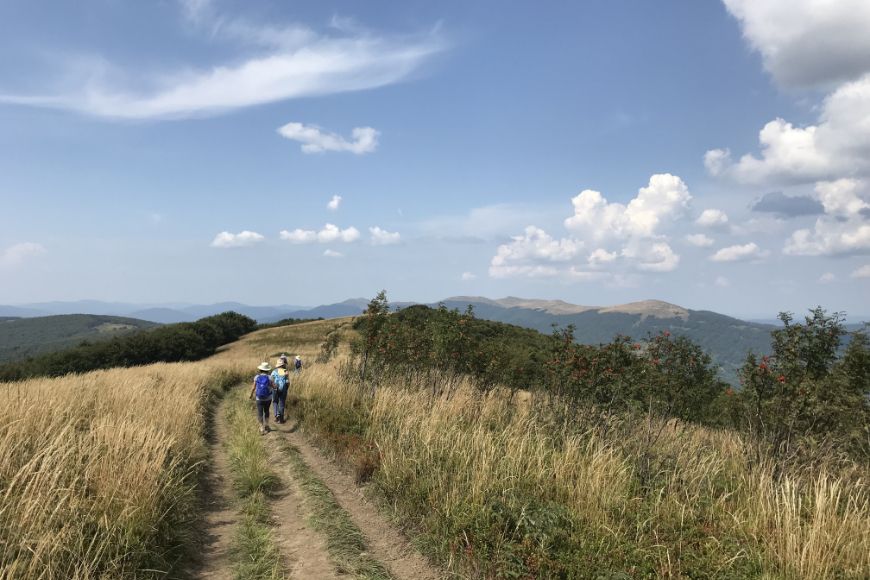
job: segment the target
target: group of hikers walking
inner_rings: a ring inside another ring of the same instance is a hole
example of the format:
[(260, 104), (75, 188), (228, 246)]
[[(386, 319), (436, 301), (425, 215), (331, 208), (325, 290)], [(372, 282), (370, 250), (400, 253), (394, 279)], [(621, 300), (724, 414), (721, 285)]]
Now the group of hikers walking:
[[(258, 373), (254, 378), (252, 389), (249, 397), (256, 400), (257, 419), (260, 426), (260, 433), (264, 434), (270, 431), (269, 423), (270, 407), (274, 402), (274, 417), (276, 423), (285, 423), (284, 415), (288, 391), (290, 384), (290, 367), (289, 360), (286, 354), (282, 354), (278, 359), (274, 368), (266, 360), (258, 366)], [(297, 355), (294, 360), (293, 371), (297, 373), (302, 370), (302, 358)]]

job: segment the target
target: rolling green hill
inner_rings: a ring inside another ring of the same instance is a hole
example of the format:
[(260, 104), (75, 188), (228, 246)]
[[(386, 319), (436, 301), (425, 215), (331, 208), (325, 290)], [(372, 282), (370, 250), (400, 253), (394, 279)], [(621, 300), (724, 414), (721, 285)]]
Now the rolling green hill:
[(131, 318), (82, 314), (51, 316), (0, 320), (0, 362), (16, 360), (60, 350), (74, 346), (85, 340), (97, 341), (159, 325), (147, 321)]

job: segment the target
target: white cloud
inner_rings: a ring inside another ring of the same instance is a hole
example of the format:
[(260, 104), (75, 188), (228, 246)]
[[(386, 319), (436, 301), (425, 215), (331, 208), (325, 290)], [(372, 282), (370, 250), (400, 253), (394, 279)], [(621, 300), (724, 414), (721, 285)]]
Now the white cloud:
[[(608, 202), (598, 191), (585, 190), (572, 199), (574, 214), (563, 222), (570, 235), (556, 240), (539, 227), (527, 226), (524, 235), (513, 237), (510, 243), (500, 245), (490, 264), (489, 272), (492, 277), (525, 276), (529, 277), (562, 276), (574, 280), (590, 280), (623, 275), (617, 270), (628, 268), (651, 272), (666, 272), (674, 270), (681, 261), (668, 242), (663, 230), (685, 213), (691, 199), (688, 188), (679, 177), (669, 174), (652, 175), (647, 186), (639, 189), (638, 194), (626, 204)], [(585, 269), (576, 263), (561, 266), (559, 263), (572, 261), (579, 257), (580, 250), (587, 247), (595, 248), (585, 256)], [(605, 273), (599, 270), (606, 265), (618, 271)]]
[(371, 243), (374, 245), (389, 245), (398, 243), (400, 240), (400, 234), (397, 232), (391, 232), (384, 230), (377, 226), (368, 228), (371, 235)]
[(730, 280), (727, 278), (723, 276), (717, 276), (715, 280), (714, 279), (714, 284), (718, 287), (729, 287), (730, 285)]
[[(325, 131), (314, 125), (305, 125), (301, 123), (291, 122), (279, 128), (278, 133), (288, 139), (302, 143), (301, 150), (305, 153), (341, 152), (345, 151), (360, 155), (373, 152), (377, 148), (379, 132), (371, 127), (360, 127), (352, 129), (352, 140), (347, 140), (339, 135)], [(340, 196), (334, 196), (333, 201), (336, 197), (340, 200)]]
[(9, 246), (0, 252), (0, 267), (15, 267), (20, 265), (31, 258), (42, 254), (46, 252), (45, 247), (39, 243), (29, 242), (23, 242)]
[(350, 243), (358, 240), (360, 236), (360, 232), (353, 226), (343, 229), (333, 224), (327, 223), (320, 231), (297, 229), (290, 231), (284, 230), (279, 233), (281, 239), (296, 244), (304, 244), (317, 242), (321, 243), (342, 242)]
[(602, 248), (598, 248), (589, 255), (587, 261), (590, 266), (598, 266), (612, 262), (617, 259), (618, 255), (616, 252), (609, 252)]
[(767, 255), (766, 251), (762, 251), (756, 243), (751, 242), (743, 245), (734, 245), (720, 249), (709, 258), (713, 261), (724, 262), (744, 261), (749, 260), (758, 259)]
[(786, 241), (784, 253), (794, 255), (837, 255), (870, 252), (870, 215), (870, 204), (867, 200), (870, 194), (866, 183), (860, 180), (842, 179), (831, 182), (819, 182), (816, 187), (816, 196), (824, 208), (825, 214), (817, 219), (812, 229), (806, 228), (796, 230)]
[(705, 227), (720, 227), (725, 225), (729, 222), (728, 217), (723, 211), (716, 209), (705, 209), (697, 219), (695, 223), (700, 226)]
[(636, 266), (639, 270), (657, 272), (669, 272), (675, 270), (679, 264), (680, 260), (680, 256), (675, 253), (667, 242), (661, 241), (650, 243), (646, 241), (638, 241), (630, 243), (622, 252), (622, 256), (636, 261)]
[(463, 272), (460, 278), (464, 281), (468, 281), (473, 280), (477, 278), (476, 274), (475, 274), (471, 272)]
[(55, 87), (35, 93), (0, 93), (0, 103), (69, 110), (96, 116), (123, 119), (172, 119), (221, 114), (236, 109), (291, 99), (375, 88), (395, 83), (406, 78), (445, 46), (436, 32), (390, 38), (366, 31), (343, 32), (335, 36), (320, 34), (301, 25), (258, 25), (216, 13), (208, 2), (189, 0), (183, 3), (187, 16), (211, 42), (221, 42), (233, 56), (231, 60), (200, 67), (187, 63), (152, 73), (146, 72), (135, 62), (112, 64), (104, 57), (77, 59), (85, 64), (70, 75), (69, 57), (60, 54), (56, 82), (45, 83)]
[(782, 86), (811, 86), (845, 81), (856, 77), (870, 69), (870, 3), (865, 0), (724, 0), (725, 6), (740, 22), (745, 37), (752, 48), (760, 53), (765, 67)]
[(298, 228), (292, 231), (282, 230), (279, 235), (281, 239), (293, 243), (299, 244), (312, 243), (317, 241), (317, 232), (310, 230), (303, 230)]
[(840, 87), (825, 99), (817, 124), (804, 127), (797, 127), (779, 118), (768, 123), (759, 133), (760, 158), (748, 153), (735, 162), (726, 148), (706, 152), (705, 164), (711, 175), (724, 177), (748, 184), (775, 183), (806, 183), (870, 174), (870, 74), (856, 81), (848, 83)]
[(545, 263), (569, 261), (576, 256), (583, 244), (574, 240), (568, 239), (555, 240), (542, 229), (532, 226), (528, 226), (523, 235), (513, 237), (511, 242), (498, 247), (496, 255), (492, 258), (489, 270), (490, 275), (497, 278), (516, 276), (538, 277), (543, 276), (554, 276), (559, 272), (556, 268)]
[(836, 276), (830, 272), (826, 272), (819, 277), (819, 283), (826, 284), (834, 282), (836, 280)]
[(585, 190), (572, 199), (575, 215), (565, 220), (565, 227), (582, 238), (598, 240), (610, 238), (623, 239), (639, 236), (653, 236), (663, 221), (677, 218), (681, 215), (692, 198), (686, 185), (679, 177), (669, 174), (658, 174), (651, 177), (648, 186), (640, 189), (637, 195), (626, 205), (608, 202), (599, 192), (592, 190)]
[(264, 238), (261, 234), (246, 230), (236, 234), (224, 231), (216, 235), (210, 246), (218, 248), (243, 247), (252, 245), (256, 243), (261, 242)]
[(858, 268), (851, 273), (851, 278), (870, 278), (870, 264), (867, 264)]
[(686, 241), (695, 246), (700, 247), (708, 247), (714, 245), (714, 240), (706, 235), (704, 234), (690, 234), (685, 236)]
[(336, 258), (341, 258), (345, 255), (339, 252), (338, 252), (331, 249), (326, 249), (323, 254), (325, 257)]
[(331, 199), (327, 204), (327, 208), (332, 211), (338, 210), (343, 198), (339, 195), (333, 195)]

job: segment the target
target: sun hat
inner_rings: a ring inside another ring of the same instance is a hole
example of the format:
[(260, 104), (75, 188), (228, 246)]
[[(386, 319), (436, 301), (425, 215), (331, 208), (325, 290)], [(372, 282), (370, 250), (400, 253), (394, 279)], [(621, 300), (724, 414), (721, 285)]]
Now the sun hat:
[(286, 366), (287, 362), (286, 358), (279, 358), (276, 363), (275, 368)]
[(295, 360), (301, 360), (301, 356), (297, 355), (295, 358)]
[(271, 370), (273, 370), (272, 369), (268, 362), (264, 361), (256, 368), (261, 371), (267, 372)]

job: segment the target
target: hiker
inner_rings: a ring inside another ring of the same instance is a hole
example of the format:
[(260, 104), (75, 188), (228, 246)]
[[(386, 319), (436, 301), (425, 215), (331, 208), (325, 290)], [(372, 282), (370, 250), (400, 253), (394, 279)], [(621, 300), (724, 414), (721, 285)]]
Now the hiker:
[(276, 423), (285, 423), (284, 413), (289, 384), (289, 377), (287, 369), (287, 358), (284, 354), (277, 362), (270, 376), (272, 382), (275, 387), (273, 394), (274, 410)]
[(294, 362), (295, 368), (295, 372), (297, 373), (301, 371), (303, 365), (302, 361), (301, 356), (297, 355), (295, 357), (295, 364)]
[(260, 427), (260, 434), (264, 434), (270, 431), (269, 422), (269, 409), (272, 398), (272, 394), (274, 386), (269, 375), (272, 367), (265, 361), (258, 366), (258, 374), (255, 376), (249, 398), (253, 399), (256, 398), (257, 416)]

